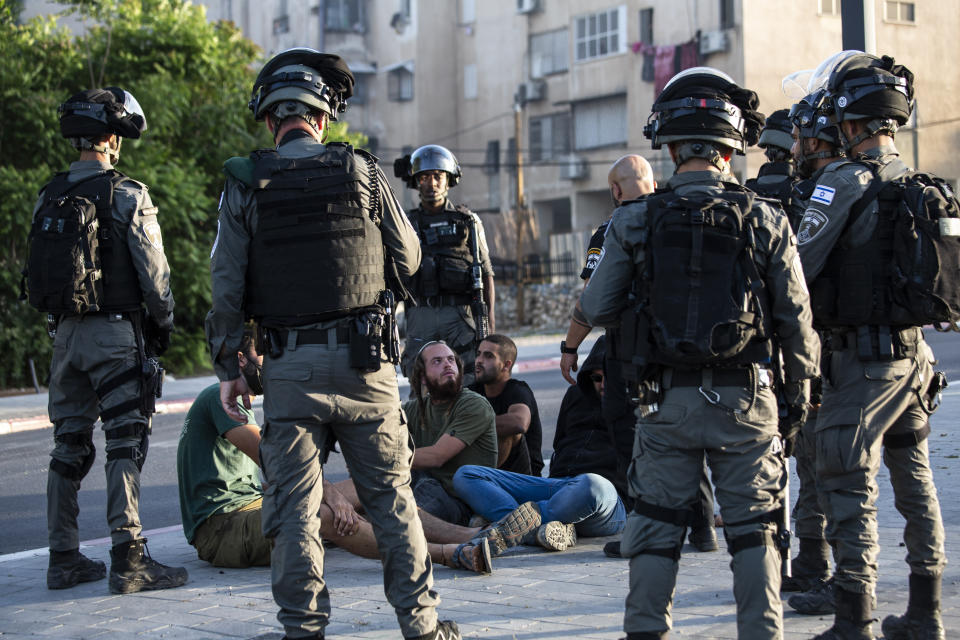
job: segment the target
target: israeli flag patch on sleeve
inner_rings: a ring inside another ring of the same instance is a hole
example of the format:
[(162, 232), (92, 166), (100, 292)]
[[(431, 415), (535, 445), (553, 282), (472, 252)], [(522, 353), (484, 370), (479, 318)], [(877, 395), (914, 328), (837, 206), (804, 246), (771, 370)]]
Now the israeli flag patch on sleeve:
[(831, 204), (835, 194), (835, 189), (821, 184), (817, 184), (811, 196), (810, 200), (826, 205)]

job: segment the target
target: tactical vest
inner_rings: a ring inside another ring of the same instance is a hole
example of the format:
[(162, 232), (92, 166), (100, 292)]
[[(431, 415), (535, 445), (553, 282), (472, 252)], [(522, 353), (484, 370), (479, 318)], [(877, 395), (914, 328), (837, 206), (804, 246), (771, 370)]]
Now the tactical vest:
[[(759, 195), (766, 198), (777, 200), (787, 215), (792, 229), (796, 233), (805, 211), (805, 201), (809, 196), (815, 183), (808, 180), (802, 180), (795, 175), (793, 165), (788, 162), (767, 162), (759, 168), (758, 177), (746, 181), (745, 186)], [(782, 178), (778, 181), (761, 181), (759, 177), (774, 176)], [(802, 195), (809, 192), (807, 196)]]
[(410, 212), (409, 217), (420, 239), (422, 254), (421, 267), (412, 279), (412, 292), (418, 299), (445, 294), (469, 294), (473, 291), (470, 270), (473, 261), (470, 243), (474, 241), (470, 232), (469, 210), (461, 205), (454, 210), (445, 209), (436, 214), (429, 214), (419, 207)]
[[(862, 215), (877, 215), (874, 230), (867, 242), (859, 246), (851, 246), (841, 238), (829, 255), (823, 269), (811, 288), (811, 302), (815, 323), (826, 327), (842, 327), (867, 325), (914, 326), (935, 323), (954, 323), (960, 315), (960, 206), (949, 187), (940, 178), (910, 171), (887, 182), (880, 175), (885, 165), (875, 161), (859, 161), (874, 172), (874, 182), (851, 208), (846, 230)], [(875, 199), (877, 206), (876, 213), (869, 214), (865, 211)]]
[(638, 381), (648, 374), (650, 365), (678, 367), (731, 366), (770, 361), (772, 354), (769, 302), (755, 259), (755, 231), (760, 225), (760, 218), (753, 213), (753, 194), (738, 185), (724, 183), (725, 193), (680, 195), (674, 191), (662, 191), (627, 206), (635, 211), (617, 215), (646, 215), (645, 235), (637, 246), (643, 257), (635, 260), (633, 303), (621, 320), (621, 354), (628, 350), (633, 353), (632, 368), (624, 368), (624, 377), (631, 381)]
[(379, 224), (380, 194), (374, 158), (343, 144), (327, 144), (323, 153), (307, 158), (282, 157), (274, 150), (255, 151), (250, 157), (254, 161), (253, 180), (259, 220), (250, 244), (245, 311), (264, 326), (293, 326), (342, 317), (377, 304), (379, 295), (385, 288), (384, 262), (385, 256)]
[[(128, 224), (113, 217), (113, 196), (116, 186), (128, 178), (114, 169), (103, 174), (72, 182), (68, 178), (69, 172), (58, 173), (44, 189), (43, 201), (38, 209), (31, 234), (31, 254), (28, 264), (27, 280), (29, 284), (31, 303), (40, 310), (60, 315), (77, 315), (93, 312), (126, 312), (140, 309), (142, 294), (127, 242)], [(52, 283), (58, 276), (48, 278), (41, 272), (52, 267), (65, 269), (58, 279), (68, 278), (73, 265), (65, 264), (61, 258), (81, 249), (57, 244), (55, 234), (46, 233), (44, 220), (55, 209), (89, 200), (95, 207), (97, 229), (94, 237), (77, 237), (74, 242), (85, 244), (90, 275), (82, 281), (72, 283), (69, 288), (73, 289), (73, 301), (68, 304), (62, 295), (42, 291), (46, 282)], [(63, 255), (46, 255), (51, 253), (62, 253)]]

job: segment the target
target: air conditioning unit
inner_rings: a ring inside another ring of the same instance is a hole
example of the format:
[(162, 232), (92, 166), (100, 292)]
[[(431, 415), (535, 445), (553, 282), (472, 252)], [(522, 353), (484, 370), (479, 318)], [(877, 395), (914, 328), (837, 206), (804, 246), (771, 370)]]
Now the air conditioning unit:
[(517, 13), (524, 14), (531, 13), (539, 10), (540, 6), (540, 0), (517, 0)]
[(560, 178), (566, 180), (579, 180), (588, 177), (589, 169), (587, 162), (585, 158), (574, 154), (563, 156), (560, 157)]
[(518, 87), (518, 97), (521, 104), (540, 101), (546, 97), (546, 82), (543, 80), (532, 80), (527, 82), (521, 83)]
[(729, 47), (729, 37), (727, 31), (723, 30), (706, 32), (701, 33), (699, 51), (701, 55), (706, 55), (728, 51)]

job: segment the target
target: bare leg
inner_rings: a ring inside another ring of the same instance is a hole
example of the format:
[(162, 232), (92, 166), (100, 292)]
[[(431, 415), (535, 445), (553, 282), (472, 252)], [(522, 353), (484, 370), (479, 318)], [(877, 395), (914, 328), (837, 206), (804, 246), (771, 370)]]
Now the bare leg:
[[(463, 527), (440, 519), (418, 508), (418, 511), (426, 539), (430, 542), (441, 543), (461, 543), (469, 541), (479, 533), (480, 527)], [(347, 479), (333, 485), (360, 513), (359, 500), (352, 479)], [(322, 528), (321, 531), (324, 537), (333, 541), (340, 546), (340, 544)], [(322, 522), (329, 521), (324, 518), (321, 511)], [(329, 520), (332, 532), (332, 516)], [(378, 557), (375, 555), (363, 557)]]
[[(370, 559), (379, 559), (379, 555), (375, 536), (371, 525), (367, 521), (362, 521), (356, 534), (348, 536), (342, 536), (337, 533), (333, 525), (334, 518), (332, 511), (324, 503), (320, 509), (321, 526), (320, 531), (322, 538), (355, 555)], [(459, 566), (453, 561), (454, 553), (459, 545), (456, 543), (448, 544), (428, 543), (428, 551), (433, 562), (452, 568), (465, 568)], [(468, 563), (473, 560), (473, 550), (467, 550)]]
[(428, 541), (440, 543), (460, 543), (467, 542), (478, 534), (481, 528), (477, 527), (465, 527), (442, 520), (419, 508), (418, 511), (425, 535)]

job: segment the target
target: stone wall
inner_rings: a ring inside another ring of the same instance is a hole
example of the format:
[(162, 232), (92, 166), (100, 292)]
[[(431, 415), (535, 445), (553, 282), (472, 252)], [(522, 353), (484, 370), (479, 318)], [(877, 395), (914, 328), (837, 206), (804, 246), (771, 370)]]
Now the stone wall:
[(517, 289), (516, 285), (497, 284), (495, 315), (497, 332), (513, 334), (542, 333), (565, 333), (568, 327), (571, 312), (583, 288), (582, 282), (578, 280), (567, 283), (549, 284), (527, 284), (524, 289), (524, 300), (525, 324), (521, 327), (517, 325)]

